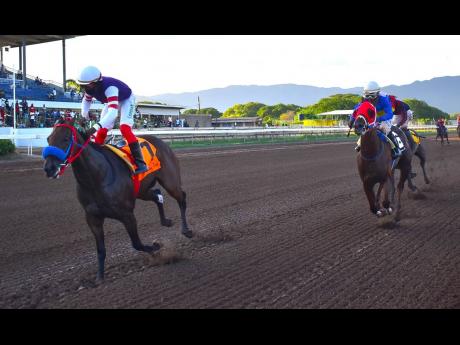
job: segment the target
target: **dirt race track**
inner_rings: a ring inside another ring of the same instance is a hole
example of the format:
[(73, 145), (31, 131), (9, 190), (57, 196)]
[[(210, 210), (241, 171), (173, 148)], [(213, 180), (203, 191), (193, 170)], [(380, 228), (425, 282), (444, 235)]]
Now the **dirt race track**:
[(184, 190), (188, 193), (188, 222), (196, 237), (190, 240), (180, 234), (179, 209), (170, 195), (165, 197), (165, 213), (175, 222), (172, 228), (160, 227), (156, 205), (138, 200), (135, 211), (141, 239), (148, 244), (157, 239), (164, 246), (154, 257), (134, 250), (122, 225), (115, 220), (105, 220), (107, 254), (105, 283), (95, 285), (97, 262), (94, 238), (86, 224), (82, 208), (76, 199), (75, 180), (69, 168), (60, 180), (49, 180), (44, 176), (41, 158), (27, 158), (16, 161), (0, 161), (0, 308), (460, 308), (460, 141), (453, 138), (451, 144), (443, 147), (431, 139), (424, 140), (428, 156), (427, 166), (431, 185), (424, 184), (417, 157), (414, 166), (418, 176), (414, 180), (425, 198), (410, 196), (406, 185), (402, 202), (402, 220), (395, 226), (377, 219), (370, 213), (357, 171), (353, 143), (293, 144), (186, 150), (176, 151), (181, 164)]

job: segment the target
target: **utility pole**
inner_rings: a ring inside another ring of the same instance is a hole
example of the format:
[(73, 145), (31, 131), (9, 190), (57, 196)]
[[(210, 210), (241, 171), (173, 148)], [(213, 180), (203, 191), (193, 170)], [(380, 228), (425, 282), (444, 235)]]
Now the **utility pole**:
[(200, 114), (200, 99), (198, 95), (198, 114)]

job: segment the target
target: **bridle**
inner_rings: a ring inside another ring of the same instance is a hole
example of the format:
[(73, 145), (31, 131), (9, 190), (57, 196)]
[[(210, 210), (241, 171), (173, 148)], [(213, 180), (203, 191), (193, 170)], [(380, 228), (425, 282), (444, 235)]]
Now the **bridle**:
[[(361, 136), (365, 134), (369, 129), (370, 127), (365, 117), (361, 115), (358, 115), (355, 121), (355, 133)], [(371, 161), (375, 160), (380, 157), (380, 156), (383, 152), (384, 145), (380, 145), (380, 149), (379, 150), (376, 154), (371, 157), (366, 157), (361, 150), (360, 154), (362, 159), (367, 161)], [(364, 125), (362, 130), (358, 132), (356, 126), (357, 121), (360, 117), (364, 121)]]
[[(358, 115), (354, 123), (355, 125), (355, 133), (358, 135), (364, 135), (369, 128), (368, 122), (367, 121), (365, 117), (361, 115)], [(364, 122), (364, 127), (363, 125), (362, 130), (358, 131), (357, 128), (356, 124), (358, 123), (358, 119), (362, 119)]]
[[(77, 130), (75, 127), (68, 124), (57, 124), (52, 128), (60, 127), (64, 127), (70, 129), (72, 133), (71, 139), (68, 147), (64, 150), (58, 147), (50, 145), (46, 147), (43, 151), (42, 155), (45, 160), (50, 155), (57, 158), (63, 162), (58, 165), (60, 165), (58, 174), (59, 176), (63, 174), (66, 167), (76, 160), (89, 143), (93, 135), (89, 136), (83, 145), (79, 144), (77, 140)], [(79, 147), (79, 150), (75, 153), (74, 147)]]

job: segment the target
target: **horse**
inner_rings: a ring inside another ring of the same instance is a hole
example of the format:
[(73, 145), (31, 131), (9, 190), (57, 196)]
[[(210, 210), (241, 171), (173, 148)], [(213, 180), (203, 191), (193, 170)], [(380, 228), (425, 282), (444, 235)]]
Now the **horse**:
[(460, 125), (459, 123), (456, 130), (459, 138), (460, 138)]
[[(424, 147), (421, 142), (421, 138), (426, 138), (424, 137), (419, 135), (415, 130), (405, 128), (407, 129), (403, 130), (402, 130), (406, 136), (408, 142), (414, 155), (418, 157), (420, 162), (420, 166), (421, 166), (424, 177), (424, 180), (426, 184), (427, 184), (431, 183), (427, 176), (426, 169), (425, 171), (426, 157), (426, 151)], [(418, 143), (414, 141), (414, 137), (418, 138)], [(411, 175), (410, 174), (411, 178), (416, 177), (412, 175)], [(409, 136), (413, 137), (409, 139)]]
[(139, 238), (136, 219), (134, 215), (135, 202), (137, 198), (147, 201), (153, 201), (157, 206), (160, 217), (161, 225), (171, 227), (172, 221), (164, 216), (163, 197), (159, 189), (153, 189), (157, 181), (179, 204), (182, 223), (182, 234), (190, 239), (194, 234), (189, 230), (186, 218), (186, 194), (182, 189), (179, 163), (177, 158), (169, 146), (160, 139), (154, 136), (143, 136), (146, 140), (154, 145), (157, 150), (156, 155), (161, 164), (161, 168), (145, 176), (140, 183), (137, 195), (135, 193), (134, 184), (129, 166), (113, 152), (107, 148), (91, 141), (91, 136), (73, 119), (60, 119), (55, 124), (52, 132), (47, 139), (49, 146), (43, 150), (43, 156), (45, 160), (43, 168), (48, 178), (56, 179), (63, 174), (65, 168), (70, 164), (77, 183), (77, 197), (84, 210), (87, 223), (95, 237), (98, 261), (98, 268), (96, 281), (100, 282), (104, 280), (104, 270), (106, 254), (103, 225), (105, 218), (116, 219), (124, 225), (129, 235), (133, 247), (137, 250), (152, 254), (161, 248), (160, 244), (144, 245)]
[(437, 133), (436, 138), (435, 140), (437, 141), (439, 136), (441, 139), (441, 145), (444, 145), (444, 138), (446, 138), (448, 144), (450, 144), (448, 136), (448, 131), (446, 126), (444, 125), (441, 125), (437, 126)]
[[(369, 205), (370, 211), (380, 217), (394, 212), (390, 205), (394, 200), (394, 170), (398, 168), (401, 172), (399, 182), (397, 188), (397, 201), (395, 209), (395, 219), (399, 221), (401, 206), (401, 196), (406, 179), (410, 189), (415, 192), (416, 188), (411, 181), (411, 169), (412, 151), (403, 132), (398, 128), (393, 126), (392, 130), (397, 133), (405, 149), (395, 163), (392, 162), (391, 147), (384, 136), (382, 132), (375, 127), (370, 127), (363, 112), (368, 111), (367, 116), (375, 120), (376, 116), (376, 109), (370, 102), (364, 101), (360, 105), (356, 110), (357, 117), (354, 123), (354, 132), (361, 137), (361, 148), (357, 158), (358, 170)], [(383, 209), (380, 205), (380, 196), (383, 189), (384, 191)], [(377, 195), (374, 192), (374, 185), (379, 184)]]

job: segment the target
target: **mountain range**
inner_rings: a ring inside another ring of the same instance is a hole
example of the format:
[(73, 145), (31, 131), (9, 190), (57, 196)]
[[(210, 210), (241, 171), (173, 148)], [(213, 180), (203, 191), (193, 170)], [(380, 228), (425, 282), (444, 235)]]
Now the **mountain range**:
[[(193, 92), (175, 93), (170, 93), (151, 96), (135, 96), (140, 100), (146, 100), (160, 102), (173, 105), (179, 105), (189, 108), (198, 108), (198, 97), (200, 97), (200, 108), (213, 107), (222, 112), (237, 103), (258, 102), (268, 105), (272, 105), (280, 103), (304, 106), (315, 104), (321, 99), (336, 94), (343, 94), (350, 93), (359, 95), (362, 91), (362, 87), (347, 88), (333, 87), (326, 88), (307, 85), (286, 84), (268, 86), (248, 85), (234, 85), (222, 88), (215, 88)], [(396, 95), (399, 99), (412, 98), (424, 101), (428, 104), (450, 114), (460, 112), (460, 76), (445, 76), (422, 81), (418, 81), (405, 85), (392, 85), (382, 86), (382, 90), (390, 94)]]

